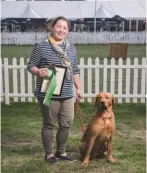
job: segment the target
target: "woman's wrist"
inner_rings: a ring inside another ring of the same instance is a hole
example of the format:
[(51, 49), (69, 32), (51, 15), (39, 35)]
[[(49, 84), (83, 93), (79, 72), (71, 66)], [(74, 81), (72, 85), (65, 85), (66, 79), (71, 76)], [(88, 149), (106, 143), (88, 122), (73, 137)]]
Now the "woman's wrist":
[(81, 90), (81, 88), (79, 87), (75, 88), (78, 90)]
[(32, 67), (30, 70), (31, 73), (35, 75), (39, 75), (39, 71), (40, 69), (36, 67)]

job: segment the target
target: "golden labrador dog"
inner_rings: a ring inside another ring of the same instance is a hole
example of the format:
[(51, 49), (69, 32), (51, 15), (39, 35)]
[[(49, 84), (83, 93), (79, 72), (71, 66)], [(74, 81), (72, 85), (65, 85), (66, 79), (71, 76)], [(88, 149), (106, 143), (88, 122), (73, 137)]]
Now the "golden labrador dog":
[(83, 159), (82, 165), (85, 166), (87, 166), (89, 162), (89, 159), (94, 159), (92, 158), (98, 157), (103, 155), (105, 151), (107, 151), (107, 155), (108, 161), (112, 162), (116, 162), (117, 160), (112, 157), (112, 141), (115, 129), (115, 121), (114, 114), (112, 108), (112, 107), (114, 104), (114, 98), (112, 94), (107, 92), (101, 92), (103, 93), (99, 93), (96, 97), (95, 106), (96, 104), (96, 110), (95, 114), (92, 118), (89, 124), (88, 124), (84, 134), (82, 138), (81, 143), (79, 147), (80, 153)]

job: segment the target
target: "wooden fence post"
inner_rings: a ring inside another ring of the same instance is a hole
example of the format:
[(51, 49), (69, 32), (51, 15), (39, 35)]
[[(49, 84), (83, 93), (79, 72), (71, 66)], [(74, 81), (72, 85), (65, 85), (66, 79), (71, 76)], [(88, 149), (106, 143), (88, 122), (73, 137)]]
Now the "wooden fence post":
[(122, 85), (123, 87), (122, 82), (122, 68), (123, 62), (121, 57), (119, 60), (118, 76), (118, 103), (122, 103)]
[(91, 66), (89, 67), (88, 67), (87, 71), (88, 75), (87, 74), (88, 79), (87, 77), (88, 81), (87, 79), (88, 85), (88, 96), (89, 94), (88, 98), (88, 102), (91, 102), (92, 100), (91, 93), (92, 95), (92, 66), (91, 68), (92, 64), (92, 60), (89, 56), (88, 61), (88, 66)]
[(103, 91), (106, 92), (107, 90), (107, 58), (104, 58), (104, 62), (103, 71)]
[[(20, 83), (21, 89), (20, 87), (21, 91), (21, 94), (25, 95), (25, 79), (24, 66), (24, 59), (22, 56), (20, 59)], [(23, 102), (25, 102), (25, 98), (23, 95), (21, 98), (22, 103)]]
[[(80, 68), (79, 66), (80, 72), (80, 80), (82, 92), (83, 95), (84, 93), (84, 87), (85, 89), (84, 84), (84, 66), (83, 68), (84, 64), (84, 59), (82, 56), (80, 59)], [(84, 96), (83, 99), (82, 98), (81, 102), (84, 102)]]
[(0, 57), (0, 79), (1, 83), (0, 90), (1, 94), (0, 92), (1, 95), (0, 96), (0, 102), (4, 101), (3, 100), (3, 77), (2, 64), (2, 59)]
[(113, 57), (111, 60), (111, 71), (110, 84), (110, 91), (114, 96), (115, 92), (115, 67), (114, 69), (115, 65), (115, 60)]
[(5, 94), (5, 102), (8, 106), (10, 104), (9, 93), (9, 73), (8, 62), (8, 58), (4, 58), (4, 84), (5, 92), (4, 90)]
[(95, 73), (95, 92), (96, 94), (99, 93), (99, 59), (98, 56), (95, 60), (95, 66), (96, 64)]
[[(14, 65), (13, 72), (13, 90), (14, 94), (16, 94), (17, 96), (18, 92), (18, 78), (17, 71), (18, 71), (16, 67), (17, 67), (17, 60), (14, 56), (12, 63), (13, 61), (13, 67)], [(14, 96), (14, 102), (18, 102), (18, 97), (16, 96)]]
[[(138, 90), (138, 68), (136, 68), (137, 67), (138, 64), (138, 59), (136, 56), (134, 60), (134, 67), (135, 66), (137, 66), (133, 68), (135, 69), (134, 70), (134, 74), (133, 85), (133, 95), (136, 96), (137, 96)], [(137, 98), (133, 98), (133, 103), (137, 103)]]
[(126, 59), (126, 87), (125, 91), (126, 97), (125, 102), (128, 103), (130, 102), (130, 98), (127, 96), (130, 95), (130, 72), (131, 70), (130, 69), (131, 61), (129, 57)]
[[(147, 89), (146, 83), (147, 75), (146, 77), (147, 73), (146, 64), (146, 59), (147, 58), (143, 57), (142, 62), (142, 66), (144, 66), (141, 71), (141, 95), (146, 97), (145, 93), (145, 89), (147, 92), (146, 88)], [(141, 103), (145, 103), (145, 98), (141, 98)]]

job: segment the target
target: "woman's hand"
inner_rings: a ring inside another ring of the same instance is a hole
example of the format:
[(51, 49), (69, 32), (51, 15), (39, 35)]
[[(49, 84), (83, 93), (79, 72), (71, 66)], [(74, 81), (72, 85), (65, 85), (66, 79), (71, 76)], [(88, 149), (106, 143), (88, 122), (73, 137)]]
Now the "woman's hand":
[(79, 100), (84, 98), (83, 97), (82, 94), (81, 89), (76, 89), (76, 94), (77, 98), (75, 98)]
[(48, 68), (40, 68), (38, 71), (38, 73), (40, 77), (44, 77), (47, 76), (48, 70)]

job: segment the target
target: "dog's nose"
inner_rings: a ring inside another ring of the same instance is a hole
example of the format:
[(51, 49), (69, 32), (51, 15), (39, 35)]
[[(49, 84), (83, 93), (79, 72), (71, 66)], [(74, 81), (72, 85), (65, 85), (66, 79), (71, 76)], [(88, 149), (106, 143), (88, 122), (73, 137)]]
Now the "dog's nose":
[(102, 101), (99, 103), (103, 104), (106, 102)]

